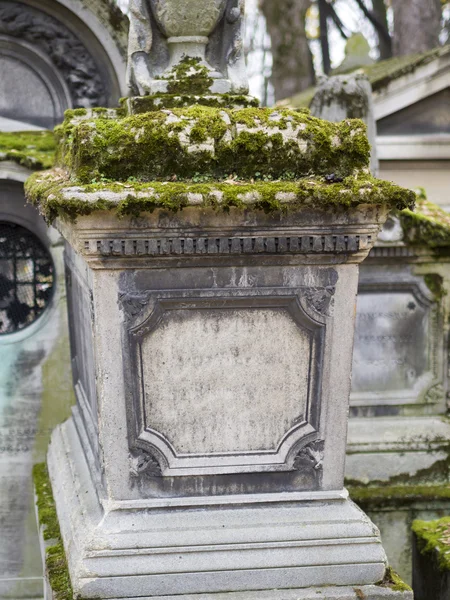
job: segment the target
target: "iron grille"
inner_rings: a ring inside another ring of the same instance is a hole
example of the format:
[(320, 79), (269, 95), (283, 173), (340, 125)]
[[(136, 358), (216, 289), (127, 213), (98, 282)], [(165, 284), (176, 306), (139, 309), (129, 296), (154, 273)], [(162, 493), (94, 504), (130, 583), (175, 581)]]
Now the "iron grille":
[(16, 224), (9, 222), (0, 222), (0, 335), (9, 334), (22, 330), (36, 320), (46, 308), (52, 296), (54, 283), (54, 267), (50, 253), (36, 236), (28, 230)]

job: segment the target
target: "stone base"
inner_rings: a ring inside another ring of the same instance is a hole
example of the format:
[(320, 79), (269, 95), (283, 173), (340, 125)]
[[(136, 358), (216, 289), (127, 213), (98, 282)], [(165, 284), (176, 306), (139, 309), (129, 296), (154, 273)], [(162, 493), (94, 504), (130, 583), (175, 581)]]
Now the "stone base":
[[(210, 594), (182, 595), (182, 600), (362, 600), (413, 600), (413, 591), (397, 591), (381, 586), (360, 586), (352, 587), (346, 586), (344, 587), (317, 587), (304, 589), (274, 590), (246, 592), (230, 592)], [(153, 596), (151, 600), (180, 600), (180, 595), (174, 596)], [(147, 597), (138, 596), (129, 600), (146, 600)], [(44, 600), (51, 600), (52, 596), (46, 596)], [(110, 600), (120, 600), (118, 598)]]
[[(222, 592), (242, 592), (242, 598), (250, 598), (254, 590), (267, 590), (271, 598), (287, 598), (291, 592), (269, 591), (275, 589), (292, 589), (319, 586), (364, 586), (384, 579), (386, 559), (377, 529), (363, 512), (347, 498), (347, 492), (314, 492), (166, 499), (142, 499), (107, 502), (96, 494), (101, 484), (94, 484), (83, 449), (88, 447), (81, 439), (73, 418), (55, 430), (49, 450), (48, 465), (74, 592), (85, 598), (122, 598), (201, 594), (205, 599)], [(301, 596), (295, 591), (296, 598), (318, 598), (319, 594)], [(354, 598), (346, 593), (327, 598)], [(385, 598), (376, 586), (379, 594), (367, 598)]]
[[(410, 484), (413, 477), (417, 485), (437, 482), (433, 472), (433, 465), (449, 459), (448, 448), (450, 437), (450, 421), (440, 416), (422, 417), (413, 417), (354, 418), (349, 420), (349, 426), (346, 467), (346, 477), (348, 481), (366, 484), (375, 482), (397, 484)], [(448, 479), (445, 475), (443, 483)]]

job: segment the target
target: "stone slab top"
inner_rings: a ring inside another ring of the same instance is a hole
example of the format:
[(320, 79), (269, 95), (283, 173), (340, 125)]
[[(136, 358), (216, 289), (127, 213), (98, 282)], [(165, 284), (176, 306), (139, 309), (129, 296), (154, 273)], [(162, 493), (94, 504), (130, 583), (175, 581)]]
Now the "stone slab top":
[(49, 222), (58, 217), (73, 219), (99, 211), (114, 210), (118, 216), (134, 216), (160, 208), (176, 212), (187, 206), (228, 210), (233, 207), (271, 212), (297, 211), (303, 208), (349, 208), (362, 205), (377, 205), (389, 209), (414, 208), (415, 193), (388, 182), (375, 179), (369, 173), (370, 150), (364, 123), (356, 118), (332, 123), (312, 117), (308, 111), (276, 110), (256, 107), (226, 109), (196, 104), (187, 108), (157, 110), (127, 116), (124, 109), (67, 110), (65, 122), (56, 130), (59, 146), (54, 169), (31, 178), (26, 185), (27, 196)]
[(117, 217), (137, 217), (141, 214), (163, 209), (175, 213), (185, 208), (211, 209), (228, 213), (231, 208), (277, 213), (298, 212), (304, 209), (337, 210), (348, 210), (363, 206), (381, 206), (391, 209), (413, 208), (415, 197), (414, 191), (406, 190), (390, 182), (378, 180), (369, 175), (347, 177), (337, 181), (332, 178), (310, 176), (294, 181), (243, 181), (231, 178), (221, 182), (145, 182), (121, 181), (93, 183), (84, 185), (70, 179), (69, 173), (60, 167), (50, 171), (35, 173), (27, 181), (25, 189), (28, 200), (37, 207), (49, 223), (58, 217), (73, 222), (77, 217), (89, 215), (100, 211), (114, 211)]

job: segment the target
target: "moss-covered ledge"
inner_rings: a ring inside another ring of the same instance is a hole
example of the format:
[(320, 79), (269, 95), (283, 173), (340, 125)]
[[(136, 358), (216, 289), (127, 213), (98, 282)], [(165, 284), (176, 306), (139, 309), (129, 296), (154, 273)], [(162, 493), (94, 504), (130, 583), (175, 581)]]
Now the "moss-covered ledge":
[(450, 246), (450, 214), (438, 206), (427, 200), (424, 190), (420, 190), (417, 200), (416, 209), (413, 213), (409, 208), (400, 213), (400, 221), (402, 226), (405, 242), (413, 246), (426, 246), (433, 249), (437, 249)]
[(233, 207), (244, 209), (262, 210), (266, 212), (284, 212), (298, 210), (304, 207), (317, 208), (355, 207), (361, 205), (381, 205), (399, 209), (414, 206), (415, 194), (392, 183), (375, 179), (369, 175), (348, 177), (338, 182), (322, 177), (308, 177), (295, 181), (246, 181), (231, 179), (215, 182), (199, 183), (193, 182), (163, 182), (141, 183), (133, 181), (123, 182), (106, 181), (84, 185), (71, 181), (68, 173), (61, 168), (46, 172), (33, 174), (24, 185), (28, 200), (39, 208), (42, 214), (49, 223), (57, 217), (70, 220), (102, 210), (114, 210), (118, 217), (137, 216), (143, 212), (153, 212), (157, 207), (177, 212), (188, 206), (207, 207), (226, 211)]
[(30, 131), (26, 132), (0, 132), (0, 161), (12, 161), (31, 170), (42, 170), (51, 168), (54, 164), (56, 151), (56, 141), (53, 132), (49, 131)]
[(412, 529), (416, 536), (417, 544), (419, 552), (424, 555), (427, 554), (438, 563), (440, 570), (450, 572), (450, 517), (446, 517), (439, 520), (429, 522), (417, 520), (412, 524)]
[(48, 544), (45, 551), (45, 557), (46, 575), (55, 600), (73, 600), (74, 596), (69, 574), (65, 552), (63, 544), (54, 500), (49, 476), (46, 464), (42, 463), (34, 466), (33, 471), (33, 477), (35, 490), (39, 524), (41, 528), (41, 534), (44, 540)]

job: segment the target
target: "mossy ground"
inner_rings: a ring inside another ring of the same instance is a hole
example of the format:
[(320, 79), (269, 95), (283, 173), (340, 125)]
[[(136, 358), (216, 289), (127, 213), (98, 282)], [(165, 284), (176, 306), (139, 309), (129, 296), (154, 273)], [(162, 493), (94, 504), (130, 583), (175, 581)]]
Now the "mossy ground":
[(65, 552), (63, 544), (50, 481), (46, 465), (42, 463), (34, 466), (33, 471), (33, 476), (37, 500), (37, 504), (39, 523), (43, 528), (43, 534), (44, 540), (52, 543), (46, 550), (46, 569), (49, 582), (53, 592), (53, 598), (56, 600), (73, 600), (74, 596), (69, 574)]
[(0, 161), (11, 160), (31, 170), (41, 170), (50, 168), (54, 165), (56, 150), (56, 141), (53, 132), (47, 131), (34, 131), (30, 132), (0, 132)]
[[(413, 204), (415, 195), (391, 183), (377, 180), (368, 175), (362, 178), (349, 177), (338, 183), (327, 183), (325, 178), (311, 177), (292, 182), (278, 181), (240, 181), (233, 179), (220, 182), (205, 183), (185, 182), (156, 182), (152, 183), (120, 182), (104, 182), (74, 187), (63, 170), (57, 170), (32, 175), (26, 183), (25, 189), (28, 200), (39, 207), (42, 214), (50, 222), (57, 217), (73, 220), (80, 216), (103, 210), (115, 210), (118, 217), (137, 216), (143, 212), (152, 212), (156, 209), (161, 208), (176, 212), (191, 204), (191, 197), (196, 197), (196, 206), (218, 210), (227, 211), (232, 207), (243, 209), (262, 210), (268, 213), (294, 211), (303, 208), (347, 208), (362, 205), (386, 205), (399, 208)], [(108, 199), (107, 193), (120, 194), (119, 199)], [(80, 193), (89, 195), (88, 200), (79, 198)]]
[(446, 571), (450, 571), (450, 516), (439, 520), (429, 522), (417, 520), (413, 523), (412, 529), (416, 536), (419, 551), (423, 554), (429, 554), (434, 556), (437, 560), (438, 565), (441, 570)]

